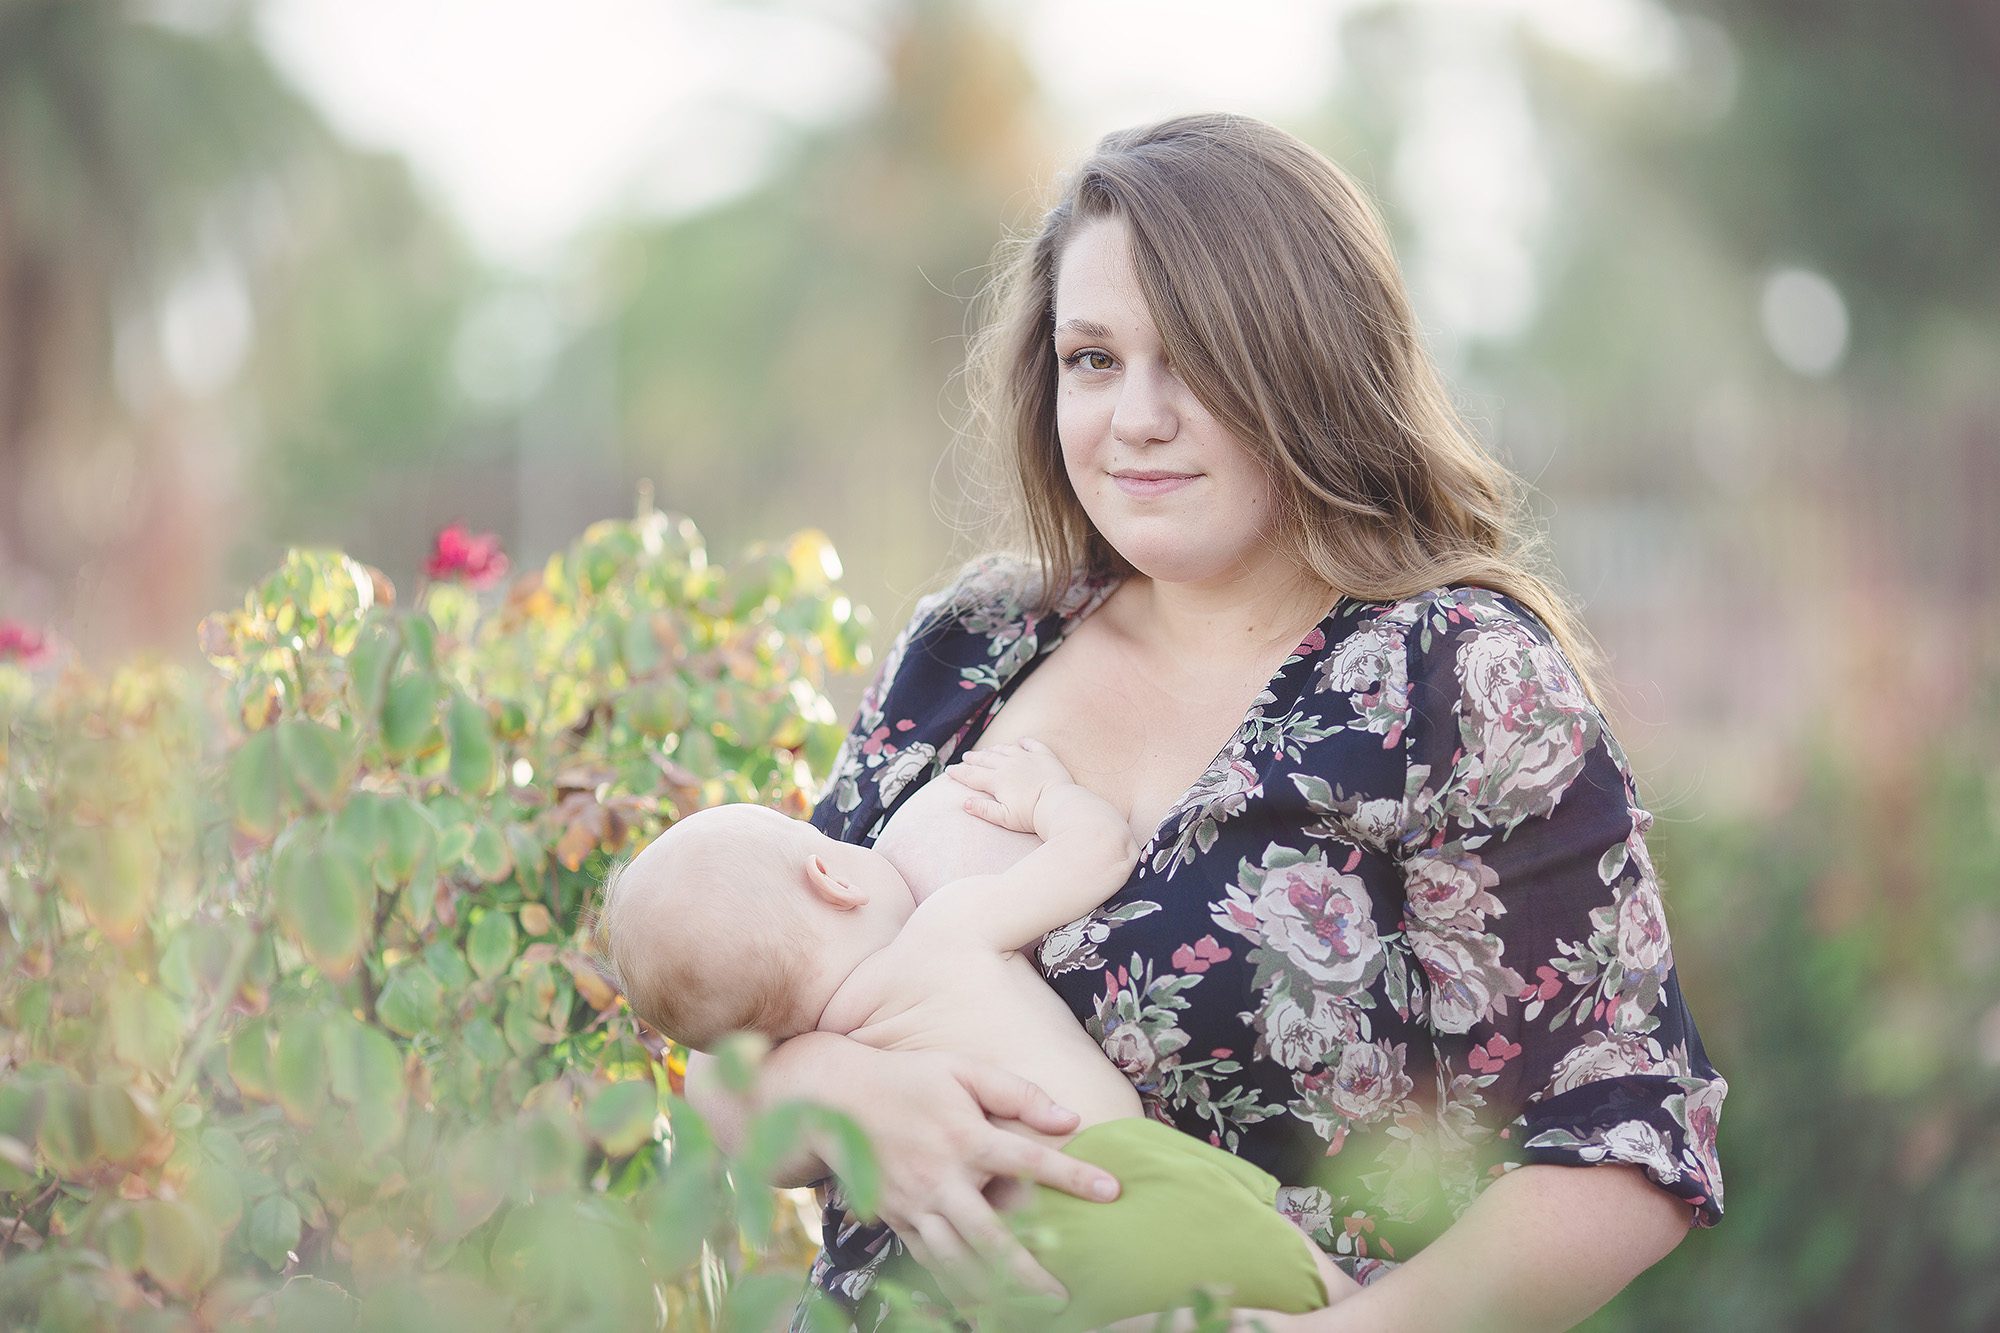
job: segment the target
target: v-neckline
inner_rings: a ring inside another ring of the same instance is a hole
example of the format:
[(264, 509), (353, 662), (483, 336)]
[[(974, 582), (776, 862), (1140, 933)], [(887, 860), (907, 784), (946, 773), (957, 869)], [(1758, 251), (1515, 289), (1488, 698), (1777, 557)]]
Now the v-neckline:
[[(1341, 595), (1324, 615), (1310, 627), (1269, 676), (1244, 711), (1234, 729), (1189, 786), (1172, 803), (1141, 848), (1135, 873), (1143, 873), (1164, 834), (1180, 817), (1188, 801), (1204, 785), (1252, 725), (1260, 701), (1268, 693), (1273, 694), (1288, 670), (1306, 655), (1299, 652), (1315, 631), (1322, 633), (1321, 652), (1334, 640), (1325, 632), (1331, 622), (1359, 602)], [(1083, 623), (1098, 611), (1126, 581), (1127, 576), (1111, 581), (1090, 596), (1071, 616), (1058, 616), (1059, 630), (1046, 644), (1039, 641), (1033, 654), (1019, 664), (1005, 680), (999, 682), (977, 728), (957, 753), (965, 753), (974, 748), (1010, 699), (1015, 689)], [(1038, 627), (1031, 623), (1030, 633)]]

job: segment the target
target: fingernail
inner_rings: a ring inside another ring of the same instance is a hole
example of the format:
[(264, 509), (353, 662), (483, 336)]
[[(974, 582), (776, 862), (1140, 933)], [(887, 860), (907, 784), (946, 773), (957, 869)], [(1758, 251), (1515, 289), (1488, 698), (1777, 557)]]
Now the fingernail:
[(1118, 1193), (1118, 1185), (1115, 1180), (1108, 1178), (1100, 1178), (1093, 1187), (1093, 1192), (1099, 1199), (1108, 1200), (1115, 1198)]

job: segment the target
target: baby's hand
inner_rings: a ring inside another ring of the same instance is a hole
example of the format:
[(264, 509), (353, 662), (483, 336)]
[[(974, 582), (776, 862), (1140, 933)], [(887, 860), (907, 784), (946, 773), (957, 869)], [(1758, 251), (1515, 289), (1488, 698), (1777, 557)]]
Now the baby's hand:
[(1046, 746), (1030, 738), (1017, 743), (970, 752), (946, 771), (952, 778), (984, 795), (968, 797), (963, 808), (989, 822), (1018, 832), (1035, 833), (1034, 813), (1043, 793), (1052, 786), (1073, 783), (1070, 773)]

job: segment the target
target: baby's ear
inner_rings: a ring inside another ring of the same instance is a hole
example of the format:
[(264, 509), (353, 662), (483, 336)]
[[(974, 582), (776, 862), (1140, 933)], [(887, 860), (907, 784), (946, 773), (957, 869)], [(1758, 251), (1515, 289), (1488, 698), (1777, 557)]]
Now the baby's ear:
[(867, 898), (864, 892), (834, 872), (822, 856), (816, 852), (805, 859), (804, 870), (807, 885), (814, 894), (829, 905), (839, 910), (849, 910), (865, 905)]

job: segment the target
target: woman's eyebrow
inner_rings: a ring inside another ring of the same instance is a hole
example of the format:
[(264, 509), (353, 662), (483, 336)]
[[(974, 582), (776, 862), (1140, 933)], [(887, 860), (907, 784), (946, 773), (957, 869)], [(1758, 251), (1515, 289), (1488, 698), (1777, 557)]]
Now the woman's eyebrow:
[(1054, 333), (1058, 335), (1067, 332), (1072, 332), (1087, 338), (1109, 340), (1112, 336), (1111, 330), (1093, 321), (1077, 318), (1073, 318), (1056, 326)]

